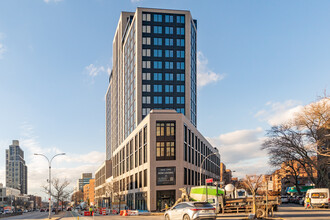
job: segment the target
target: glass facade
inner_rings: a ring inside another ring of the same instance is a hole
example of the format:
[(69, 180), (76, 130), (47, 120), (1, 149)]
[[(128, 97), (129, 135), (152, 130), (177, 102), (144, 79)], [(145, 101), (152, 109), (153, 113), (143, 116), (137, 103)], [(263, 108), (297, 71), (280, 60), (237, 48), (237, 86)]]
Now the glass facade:
[[(142, 65), (142, 88), (152, 88), (151, 90), (143, 89), (142, 92), (142, 119), (149, 113), (151, 109), (173, 109), (180, 113), (185, 114), (185, 48), (184, 44), (185, 40), (185, 16), (177, 14), (143, 12), (142, 17), (142, 27), (145, 27), (142, 33)], [(147, 56), (149, 51), (151, 51), (150, 56)], [(148, 31), (148, 27), (150, 27), (150, 32)]]
[[(124, 48), (124, 135), (125, 139), (136, 127), (136, 120), (135, 116), (136, 108), (136, 100), (135, 96), (136, 92), (135, 84), (136, 78), (136, 52), (135, 31), (136, 33), (135, 26), (135, 22), (133, 22), (130, 30), (127, 36), (126, 41)], [(150, 67), (150, 63), (146, 62), (142, 64), (146, 67)], [(150, 54), (146, 49), (145, 53), (146, 55)], [(145, 30), (148, 30), (147, 26)]]
[(190, 90), (191, 94), (191, 101), (190, 99), (191, 105), (190, 107), (191, 111), (191, 120), (192, 124), (197, 125), (197, 114), (196, 109), (197, 103), (196, 86), (197, 88), (196, 81), (196, 77), (197, 73), (196, 68), (196, 61), (197, 63), (196, 56), (196, 30), (194, 24), (198, 21), (193, 21), (195, 22), (191, 22), (191, 68), (190, 66), (191, 72), (191, 86)]

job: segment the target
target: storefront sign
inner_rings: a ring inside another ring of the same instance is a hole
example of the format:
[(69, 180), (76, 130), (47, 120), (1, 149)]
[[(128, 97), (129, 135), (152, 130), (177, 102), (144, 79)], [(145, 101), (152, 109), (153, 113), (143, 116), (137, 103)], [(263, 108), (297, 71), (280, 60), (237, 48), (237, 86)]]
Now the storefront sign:
[(175, 185), (176, 183), (176, 168), (174, 167), (158, 167), (157, 170), (157, 185)]

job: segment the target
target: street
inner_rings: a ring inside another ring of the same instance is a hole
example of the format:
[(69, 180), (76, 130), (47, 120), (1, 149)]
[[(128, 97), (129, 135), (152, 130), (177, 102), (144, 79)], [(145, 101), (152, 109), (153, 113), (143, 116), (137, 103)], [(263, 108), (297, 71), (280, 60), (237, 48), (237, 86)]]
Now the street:
[(48, 217), (48, 213), (42, 212), (30, 212), (28, 213), (24, 213), (21, 215), (5, 218), (1, 218), (1, 220), (4, 219), (12, 220), (19, 219), (44, 219)]
[(275, 215), (284, 219), (293, 220), (305, 220), (303, 219), (310, 220), (317, 220), (330, 219), (330, 209), (311, 209), (305, 210), (303, 206), (296, 204), (283, 204), (279, 207), (279, 211), (274, 214), (277, 214)]

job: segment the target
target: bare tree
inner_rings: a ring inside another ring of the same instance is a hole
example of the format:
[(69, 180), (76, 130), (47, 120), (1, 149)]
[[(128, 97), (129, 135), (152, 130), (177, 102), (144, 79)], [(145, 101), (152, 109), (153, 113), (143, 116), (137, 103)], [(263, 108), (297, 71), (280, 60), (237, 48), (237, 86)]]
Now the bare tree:
[(71, 197), (71, 201), (73, 201), (75, 206), (79, 204), (83, 199), (84, 197), (84, 195), (82, 191), (76, 191), (78, 192), (74, 192)]
[[(52, 190), (51, 195), (55, 198), (56, 202), (56, 206), (57, 208), (59, 207), (59, 203), (61, 202), (63, 207), (63, 205), (64, 201), (69, 198), (72, 192), (72, 190), (68, 190), (67, 187), (68, 187), (70, 183), (68, 180), (64, 179), (62, 183), (58, 178), (54, 178), (52, 181)], [(45, 192), (49, 193), (49, 191), (48, 186), (45, 186), (43, 187)]]
[[(322, 148), (329, 148), (327, 140), (327, 136), (329, 132), (330, 114), (330, 101), (328, 97), (324, 97), (323, 99), (305, 106), (303, 110), (298, 114), (289, 122), (274, 126), (267, 132), (268, 138), (263, 142), (262, 149), (267, 150), (268, 154), (270, 157), (270, 165), (277, 166), (280, 164), (291, 161), (295, 161), (300, 164), (302, 168), (307, 174), (310, 180), (318, 187), (329, 187), (328, 170), (327, 164), (329, 159)], [(317, 170), (317, 178), (315, 178), (314, 171)]]
[(252, 193), (253, 199), (252, 210), (253, 214), (256, 214), (257, 207), (256, 206), (256, 194), (258, 190), (262, 185), (262, 175), (246, 175), (246, 179), (243, 179), (242, 184)]

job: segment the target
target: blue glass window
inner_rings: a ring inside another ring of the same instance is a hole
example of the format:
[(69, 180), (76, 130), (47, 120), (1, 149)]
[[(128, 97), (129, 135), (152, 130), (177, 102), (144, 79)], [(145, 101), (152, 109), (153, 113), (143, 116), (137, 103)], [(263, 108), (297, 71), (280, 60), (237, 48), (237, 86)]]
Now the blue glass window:
[(184, 97), (177, 97), (177, 104), (184, 104)]
[(165, 57), (173, 57), (173, 50), (165, 50)]
[(154, 22), (162, 22), (162, 15), (158, 14), (154, 14)]
[(162, 85), (154, 85), (154, 92), (162, 92)]
[(154, 33), (157, 34), (162, 34), (162, 27), (160, 26), (154, 26)]
[(178, 50), (177, 53), (177, 58), (184, 58), (185, 54), (184, 51), (182, 51)]
[(177, 108), (177, 112), (180, 113), (184, 114), (185, 110), (184, 112), (184, 108)]
[(185, 19), (184, 16), (177, 16), (177, 23), (185, 23)]
[(165, 92), (173, 92), (173, 85), (165, 85)]
[(154, 45), (162, 45), (162, 38), (154, 38)]
[(165, 73), (165, 80), (168, 81), (173, 81), (173, 74), (171, 73)]
[(184, 75), (185, 74), (177, 74), (177, 81), (184, 81), (185, 80)]
[(184, 92), (184, 85), (177, 85), (177, 92)]
[(165, 69), (173, 69), (173, 62), (165, 62)]
[(184, 62), (177, 62), (177, 69), (184, 69)]
[(165, 34), (173, 34), (173, 27), (165, 27)]
[(173, 104), (173, 97), (170, 97), (166, 96), (165, 99), (165, 104)]
[(160, 96), (154, 96), (154, 104), (162, 104), (162, 97)]
[(177, 27), (177, 33), (175, 34), (180, 35), (184, 35), (185, 34), (184, 31), (185, 33), (184, 29), (184, 28)]
[(165, 38), (165, 45), (168, 46), (173, 46), (173, 39)]
[(154, 69), (162, 69), (162, 62), (160, 61), (154, 61)]
[(171, 15), (165, 15), (165, 22), (169, 23), (173, 23), (173, 16)]
[(154, 57), (162, 57), (162, 50), (159, 50), (155, 49), (154, 52)]
[(184, 46), (184, 39), (177, 39), (177, 46)]
[(162, 73), (154, 73), (154, 80), (157, 81), (161, 81), (162, 79)]

